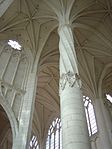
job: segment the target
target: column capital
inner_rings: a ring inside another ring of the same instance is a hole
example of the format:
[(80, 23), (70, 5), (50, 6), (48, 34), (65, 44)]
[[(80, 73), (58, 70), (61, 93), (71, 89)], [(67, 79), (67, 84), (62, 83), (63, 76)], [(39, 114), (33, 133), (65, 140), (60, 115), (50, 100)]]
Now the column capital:
[(76, 88), (77, 87), (81, 88), (81, 83), (80, 76), (76, 73), (74, 74), (73, 72), (69, 71), (66, 73), (62, 73), (61, 77), (60, 78), (60, 89), (63, 91), (68, 83), (69, 88), (70, 87), (74, 87), (76, 84)]

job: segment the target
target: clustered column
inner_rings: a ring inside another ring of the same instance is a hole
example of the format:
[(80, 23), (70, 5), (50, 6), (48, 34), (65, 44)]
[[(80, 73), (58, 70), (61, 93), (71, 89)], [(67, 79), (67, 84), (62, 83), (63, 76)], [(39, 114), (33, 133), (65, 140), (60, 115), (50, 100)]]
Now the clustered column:
[(59, 43), (60, 59), (60, 97), (61, 111), (62, 131), (62, 143), (63, 149), (90, 149), (90, 144), (88, 135), (87, 124), (84, 109), (82, 97), (82, 94), (80, 89), (81, 87), (81, 83), (78, 70), (77, 64), (77, 60), (74, 46), (74, 42), (72, 30), (71, 26), (69, 24), (65, 24), (60, 26), (58, 30), (58, 31), (60, 39)]

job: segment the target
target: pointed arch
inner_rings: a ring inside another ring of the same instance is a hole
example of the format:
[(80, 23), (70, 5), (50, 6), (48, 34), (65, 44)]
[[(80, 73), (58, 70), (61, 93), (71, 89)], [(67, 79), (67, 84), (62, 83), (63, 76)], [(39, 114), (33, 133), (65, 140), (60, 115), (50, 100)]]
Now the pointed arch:
[(49, 127), (47, 138), (46, 143), (46, 149), (53, 149), (51, 148), (56, 149), (62, 149), (62, 132), (61, 123), (61, 119), (57, 117), (57, 118), (54, 119)]
[(10, 108), (6, 100), (0, 95), (0, 104), (6, 113), (10, 123), (13, 137), (13, 141), (18, 132), (18, 126), (17, 121), (11, 108), (11, 106)]

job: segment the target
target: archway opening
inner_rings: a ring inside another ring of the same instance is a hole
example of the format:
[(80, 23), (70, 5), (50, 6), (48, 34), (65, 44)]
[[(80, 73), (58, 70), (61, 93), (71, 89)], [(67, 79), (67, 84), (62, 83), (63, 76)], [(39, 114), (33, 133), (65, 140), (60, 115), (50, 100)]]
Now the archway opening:
[(7, 115), (5, 111), (1, 105), (0, 106), (0, 149), (12, 149), (13, 140), (12, 136), (13, 138), (12, 133), (11, 126)]

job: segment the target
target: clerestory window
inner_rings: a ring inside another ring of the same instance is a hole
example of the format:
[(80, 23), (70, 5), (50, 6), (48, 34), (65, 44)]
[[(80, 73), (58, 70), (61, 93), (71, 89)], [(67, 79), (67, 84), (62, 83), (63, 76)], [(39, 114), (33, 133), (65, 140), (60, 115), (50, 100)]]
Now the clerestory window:
[(106, 94), (106, 96), (107, 100), (109, 100), (112, 104), (112, 97), (108, 94)]
[(48, 135), (46, 143), (46, 149), (62, 149), (62, 137), (61, 139), (62, 135), (61, 124), (61, 120), (58, 118), (56, 118), (56, 120), (55, 118), (49, 128), (48, 133)]
[(33, 135), (30, 141), (29, 149), (39, 149), (39, 144), (36, 136)]
[(13, 48), (19, 50), (21, 50), (21, 46), (17, 41), (10, 40), (8, 41), (8, 45), (9, 45)]
[(97, 130), (97, 125), (95, 115), (94, 109), (91, 99), (89, 97), (83, 96), (83, 98), (85, 110), (87, 122), (89, 134), (89, 136), (95, 135), (93, 134), (97, 133), (98, 129)]

